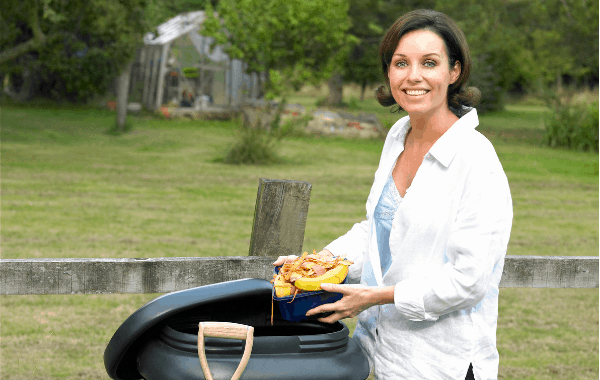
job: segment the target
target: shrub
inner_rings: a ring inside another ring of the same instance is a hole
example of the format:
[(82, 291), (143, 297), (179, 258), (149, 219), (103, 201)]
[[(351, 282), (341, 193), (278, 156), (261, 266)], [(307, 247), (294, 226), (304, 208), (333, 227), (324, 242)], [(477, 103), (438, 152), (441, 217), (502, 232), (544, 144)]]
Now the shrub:
[(574, 150), (587, 151), (595, 151), (597, 154), (599, 150), (599, 105), (598, 101), (590, 103), (578, 103), (564, 102), (557, 97), (551, 104), (551, 111), (547, 116), (545, 120), (546, 134), (546, 143), (551, 147), (561, 147)]
[(277, 161), (277, 156), (275, 150), (275, 144), (276, 140), (271, 132), (264, 129), (258, 128), (253, 128), (241, 123), (237, 142), (229, 150), (224, 159), (225, 163), (238, 165), (243, 164), (269, 164)]
[(239, 131), (237, 140), (227, 153), (223, 161), (225, 163), (238, 165), (243, 164), (259, 164), (266, 165), (279, 162), (280, 160), (277, 154), (277, 149), (281, 140), (287, 136), (299, 134), (297, 130), (299, 126), (305, 126), (312, 117), (308, 115), (301, 116), (282, 122), (281, 117), (286, 104), (282, 101), (274, 110), (270, 107), (260, 110), (256, 110), (259, 114), (254, 121), (246, 117), (240, 123)]

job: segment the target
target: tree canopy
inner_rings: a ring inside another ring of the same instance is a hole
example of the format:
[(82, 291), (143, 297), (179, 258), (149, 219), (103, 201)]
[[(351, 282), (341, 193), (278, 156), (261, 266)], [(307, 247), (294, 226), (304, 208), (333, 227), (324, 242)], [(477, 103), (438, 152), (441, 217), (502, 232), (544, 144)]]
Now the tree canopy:
[(144, 18), (145, 0), (28, 0), (22, 2), (10, 1), (3, 5), (0, 39), (0, 71), (5, 75), (10, 75), (14, 86), (29, 86), (42, 95), (58, 99), (85, 100), (96, 94), (106, 91), (112, 79), (135, 53), (135, 46), (139, 45), (143, 34), (147, 28)]
[(288, 0), (284, 1), (276, 0), (265, 1), (249, 0), (221, 0), (216, 9), (218, 16), (214, 15), (210, 6), (207, 11), (208, 16), (204, 23), (202, 33), (216, 38), (216, 43), (226, 46), (226, 51), (231, 57), (243, 60), (247, 65), (247, 72), (267, 73), (266, 90), (269, 97), (281, 96), (293, 90), (297, 90), (304, 84), (317, 83), (327, 78), (345, 57), (352, 40), (347, 33), (349, 26), (347, 0)]

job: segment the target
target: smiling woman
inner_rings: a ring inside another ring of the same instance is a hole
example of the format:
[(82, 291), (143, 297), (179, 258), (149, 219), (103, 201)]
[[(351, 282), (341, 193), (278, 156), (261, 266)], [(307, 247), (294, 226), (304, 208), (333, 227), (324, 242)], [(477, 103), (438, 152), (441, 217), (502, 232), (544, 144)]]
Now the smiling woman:
[(339, 301), (319, 306), (307, 312), (306, 316), (326, 312), (333, 312), (319, 321), (330, 323), (342, 318), (359, 316), (353, 337), (366, 352), (377, 379), (497, 379), (499, 359), (496, 343), (499, 286), (512, 224), (512, 201), (506, 176), (491, 143), (475, 129), (480, 122), (474, 107), (480, 96), (479, 90), (465, 86), (472, 66), (465, 36), (451, 19), (442, 13), (429, 10), (417, 10), (402, 16), (386, 33), (379, 50), (382, 68), (388, 86), (378, 89), (377, 97), (382, 106), (397, 106), (396, 110), (405, 110), (409, 115), (397, 121), (388, 133), (374, 181), (366, 204), (367, 218), (323, 249), (337, 256), (346, 255), (354, 264), (349, 267), (348, 284), (321, 284), (324, 290), (343, 294)]

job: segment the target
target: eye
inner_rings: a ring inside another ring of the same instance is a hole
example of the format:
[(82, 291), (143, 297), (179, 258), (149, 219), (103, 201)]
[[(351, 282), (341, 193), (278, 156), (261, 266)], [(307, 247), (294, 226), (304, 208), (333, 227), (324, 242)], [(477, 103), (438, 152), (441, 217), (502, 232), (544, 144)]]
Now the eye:
[(407, 66), (407, 63), (404, 61), (402, 60), (398, 60), (400, 61), (396, 61), (394, 65), (397, 67), (403, 67)]
[(429, 60), (424, 63), (424, 65), (427, 67), (434, 67), (436, 66), (436, 62), (431, 60)]

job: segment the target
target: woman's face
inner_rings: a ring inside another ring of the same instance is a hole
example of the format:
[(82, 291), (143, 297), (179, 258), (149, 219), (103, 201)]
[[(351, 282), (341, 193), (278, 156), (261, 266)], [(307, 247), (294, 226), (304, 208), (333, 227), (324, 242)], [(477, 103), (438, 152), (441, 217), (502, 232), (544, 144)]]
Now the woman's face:
[(453, 83), (458, 79), (460, 72), (460, 65), (457, 61), (451, 71), (444, 41), (437, 34), (428, 30), (415, 30), (404, 35), (400, 40), (392, 58), (388, 73), (392, 95), (399, 105), (410, 114), (417, 115), (430, 116), (439, 111), (448, 110), (447, 94), (449, 85)]

